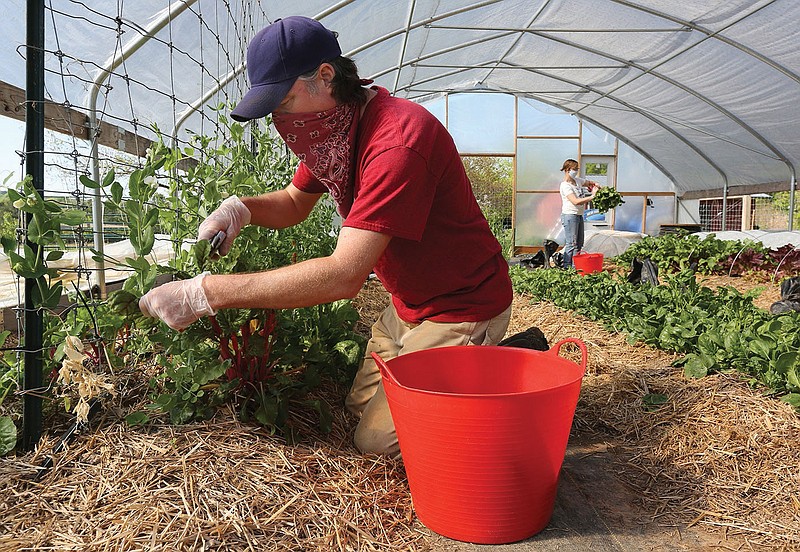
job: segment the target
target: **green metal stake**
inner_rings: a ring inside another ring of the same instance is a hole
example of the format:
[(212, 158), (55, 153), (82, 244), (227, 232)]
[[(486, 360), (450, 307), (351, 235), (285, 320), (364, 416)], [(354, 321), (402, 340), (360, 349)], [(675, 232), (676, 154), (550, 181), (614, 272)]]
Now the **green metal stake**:
[[(27, 0), (26, 89), (26, 139), (25, 152), (26, 174), (31, 175), (34, 188), (43, 196), (44, 182), (44, 86), (45, 7), (43, 0)], [(38, 442), (42, 431), (42, 400), (40, 394), (42, 383), (42, 358), (43, 326), (40, 308), (33, 301), (35, 280), (28, 278), (25, 281), (25, 312), (23, 404), (23, 422), (22, 445), (25, 450), (32, 450)], [(42, 248), (28, 241), (28, 245), (43, 256)], [(26, 218), (29, 225), (33, 215), (28, 213)]]

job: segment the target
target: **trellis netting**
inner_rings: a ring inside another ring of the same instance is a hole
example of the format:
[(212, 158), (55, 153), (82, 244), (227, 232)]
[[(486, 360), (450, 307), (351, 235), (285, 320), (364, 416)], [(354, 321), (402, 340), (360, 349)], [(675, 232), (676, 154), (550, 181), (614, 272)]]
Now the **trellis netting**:
[[(81, 181), (82, 175), (96, 179), (113, 167), (124, 183), (126, 174), (140, 166), (151, 140), (160, 132), (171, 145), (193, 148), (201, 160), (205, 152), (197, 142), (189, 143), (190, 135), (209, 135), (224, 139), (227, 129), (217, 120), (247, 87), (242, 62), (249, 38), (269, 20), (257, 3), (177, 2), (88, 3), (69, 1), (44, 2), (45, 41), (42, 49), (45, 71), (45, 125), (43, 193), (87, 211), (99, 203)], [(0, 63), (2, 98), (18, 117), (25, 116), (25, 27), (19, 18), (5, 18), (2, 24), (6, 36), (16, 35), (19, 42), (6, 41)], [(74, 268), (74, 278), (87, 280), (82, 287), (102, 279), (92, 269), (86, 246), (103, 249), (103, 240), (96, 235), (100, 228), (86, 225), (76, 230), (74, 238), (77, 249), (71, 268), (62, 260), (62, 269)], [(125, 220), (113, 220), (107, 240), (125, 236)], [(26, 14), (26, 5), (14, 1), (11, 12)], [(26, 162), (24, 143), (17, 148), (21, 166)], [(19, 180), (10, 174), (7, 182)]]
[[(41, 426), (41, 397), (47, 382), (42, 381), (42, 358), (53, 344), (43, 342), (43, 311), (54, 308), (62, 289), (70, 294), (56, 310), (65, 312), (95, 305), (94, 290), (104, 295), (106, 277), (126, 278), (126, 270), (107, 271), (99, 259), (104, 253), (120, 260), (136, 257), (130, 240), (111, 242), (126, 237), (128, 220), (106, 218), (107, 229), (104, 236), (101, 195), (93, 184), (113, 175), (126, 187), (128, 175), (144, 166), (153, 139), (179, 148), (196, 163), (203, 163), (207, 150), (223, 157), (212, 161), (225, 169), (224, 149), (231, 128), (224, 119), (229, 105), (240, 97), (246, 85), (241, 63), (250, 36), (269, 21), (257, 5), (186, 1), (168, 4), (51, 2), (13, 6), (27, 15), (27, 39), (21, 20), (3, 20), (8, 34), (23, 32), (21, 43), (11, 45), (0, 61), (0, 95), (12, 117), (27, 118), (26, 141), (18, 146), (20, 172), (7, 177), (12, 183), (22, 179), (24, 166), (39, 194), (47, 199), (45, 211), (57, 208), (71, 212), (91, 212), (95, 216), (60, 228), (61, 237), (71, 249), (64, 256), (31, 245), (29, 238), (41, 243), (42, 232), (52, 231), (27, 214), (15, 236), (3, 236), (4, 246), (18, 274), (29, 273), (24, 282), (16, 279), (17, 292), (5, 294), (14, 306), (25, 300), (24, 308), (15, 308), (17, 330), (24, 352), (23, 447), (35, 446)], [(161, 262), (178, 251), (166, 236), (158, 236), (149, 258)], [(19, 363), (10, 369), (6, 354), (2, 376), (4, 395), (16, 374), (22, 374)], [(40, 272), (43, 258), (49, 270), (59, 270), (43, 276)], [(175, 176), (187, 167), (179, 165), (169, 171)], [(16, 237), (16, 249), (8, 245)], [(99, 253), (93, 260), (92, 247)]]

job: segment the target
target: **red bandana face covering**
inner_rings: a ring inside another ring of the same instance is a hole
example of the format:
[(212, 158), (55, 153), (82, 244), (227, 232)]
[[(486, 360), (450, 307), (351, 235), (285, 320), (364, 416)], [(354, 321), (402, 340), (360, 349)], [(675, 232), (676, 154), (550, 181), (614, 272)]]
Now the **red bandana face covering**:
[(359, 110), (357, 104), (343, 104), (326, 111), (320, 112), (281, 115), (273, 114), (273, 122), (278, 132), (289, 147), (327, 189), (337, 205), (337, 209), (342, 216), (346, 215), (352, 205), (354, 176), (352, 168)]

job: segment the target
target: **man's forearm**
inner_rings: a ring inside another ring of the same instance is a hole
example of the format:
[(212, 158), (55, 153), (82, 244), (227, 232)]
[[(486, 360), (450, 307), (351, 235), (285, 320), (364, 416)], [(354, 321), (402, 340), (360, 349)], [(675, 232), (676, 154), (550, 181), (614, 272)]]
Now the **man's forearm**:
[(310, 260), (268, 271), (255, 273), (222, 275), (208, 275), (203, 282), (208, 301), (213, 309), (232, 308), (273, 308), (277, 309), (305, 307), (353, 297), (357, 294), (366, 277), (340, 265), (339, 261), (332, 257), (324, 257)]

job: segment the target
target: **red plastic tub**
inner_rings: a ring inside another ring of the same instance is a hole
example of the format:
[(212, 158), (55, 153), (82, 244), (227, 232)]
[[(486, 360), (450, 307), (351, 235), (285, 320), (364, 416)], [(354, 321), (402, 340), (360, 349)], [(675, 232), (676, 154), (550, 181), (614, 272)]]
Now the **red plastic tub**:
[(603, 261), (604, 257), (602, 253), (583, 253), (573, 256), (573, 263), (578, 273), (582, 275), (599, 272), (602, 270)]
[[(437, 533), (456, 540), (485, 544), (501, 544), (523, 540), (542, 530), (550, 522), (559, 477), (587, 359), (585, 344), (575, 339), (564, 339), (547, 352), (496, 346), (467, 346), (430, 349), (407, 354), (385, 362), (373, 353), (381, 371), (386, 395), (395, 425), (415, 510), (421, 522)], [(557, 355), (566, 342), (576, 343), (582, 351), (581, 365)]]

